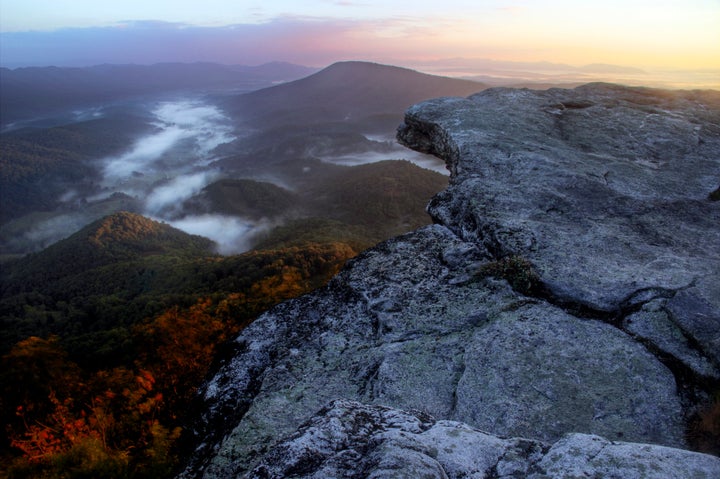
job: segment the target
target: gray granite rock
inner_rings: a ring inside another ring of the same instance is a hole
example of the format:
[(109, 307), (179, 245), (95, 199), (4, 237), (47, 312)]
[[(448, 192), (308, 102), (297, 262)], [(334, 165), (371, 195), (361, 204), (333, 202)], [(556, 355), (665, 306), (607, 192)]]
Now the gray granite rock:
[[(478, 276), (476, 271), (489, 257), (482, 249), (464, 241), (438, 224), (386, 242), (358, 256), (324, 289), (278, 306), (255, 321), (237, 339), (238, 352), (206, 387), (205, 448), (191, 470), (203, 477), (234, 477), (253, 465), (275, 441), (291, 433), (325, 404), (338, 398), (419, 410), (439, 418), (461, 421), (497, 434), (556, 440), (568, 432), (596, 433), (611, 438), (683, 446), (683, 411), (671, 372), (642, 346), (620, 330), (600, 321), (576, 318), (542, 300), (525, 297), (512, 290), (506, 281)], [(223, 422), (232, 427), (225, 429), (217, 425)], [(223, 436), (211, 437), (219, 429)]]
[(467, 240), (483, 244), (496, 256), (521, 255), (533, 263), (553, 302), (618, 315), (655, 298), (667, 298), (662, 308), (667, 318), (684, 339), (670, 346), (668, 337), (658, 342), (652, 335), (645, 338), (673, 356), (690, 343), (701, 346), (699, 351), (680, 353), (678, 359), (697, 373), (719, 378), (720, 348), (720, 203), (707, 197), (720, 183), (720, 94), (716, 92), (676, 92), (595, 84), (571, 90), (552, 89), (547, 91), (492, 89), (466, 99), (448, 98), (428, 101), (411, 107), (398, 134), (400, 141), (413, 148), (444, 157), (452, 174), (450, 187), (434, 199), (428, 209), (434, 218)]
[[(663, 446), (685, 447), (686, 421), (710, 380), (719, 378), (720, 300), (720, 203), (707, 198), (720, 179), (720, 99), (709, 93), (674, 93), (596, 85), (570, 90), (537, 91), (496, 89), (465, 99), (437, 99), (411, 108), (398, 137), (409, 146), (443, 156), (451, 171), (451, 186), (432, 200), (429, 210), (437, 224), (380, 244), (352, 260), (325, 288), (275, 307), (243, 331), (235, 342), (235, 351), (203, 390), (205, 409), (195, 429), (198, 445), (181, 477), (232, 478), (252, 473), (256, 477), (479, 477), (663, 477), (698, 459), (697, 471), (716, 470), (718, 460)], [(366, 404), (339, 402), (315, 419), (314, 413), (338, 398)], [(618, 440), (655, 444), (659, 446), (622, 445)], [(419, 411), (410, 415), (378, 406)], [(455, 447), (443, 442), (446, 435), (458, 439)], [(291, 450), (296, 462), (282, 463)], [(349, 473), (348, 464), (363, 464)]]
[(720, 461), (717, 457), (654, 445), (608, 441), (596, 435), (570, 434), (553, 443), (518, 438), (502, 439), (454, 421), (438, 421), (425, 414), (347, 401), (335, 401), (300, 427), (298, 431), (272, 448), (257, 466), (244, 477), (251, 479), (364, 477), (369, 478), (440, 478), (444, 479), (477, 478), (506, 478), (519, 477), (535, 479), (592, 477), (634, 479), (646, 478), (669, 479), (710, 479), (720, 476)]

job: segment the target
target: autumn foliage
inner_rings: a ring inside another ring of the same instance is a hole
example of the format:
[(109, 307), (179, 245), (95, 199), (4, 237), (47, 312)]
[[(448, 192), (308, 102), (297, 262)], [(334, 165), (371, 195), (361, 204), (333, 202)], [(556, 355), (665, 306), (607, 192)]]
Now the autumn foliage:
[(169, 403), (165, 399), (167, 392), (159, 388), (157, 372), (144, 368), (140, 362), (132, 369), (122, 367), (90, 373), (81, 370), (65, 356), (56, 337), (45, 339), (31, 337), (17, 345), (3, 360), (6, 376), (23, 372), (22, 360), (47, 367), (46, 378), (32, 377), (47, 382), (13, 383), (3, 382), (3, 411), (14, 411), (14, 418), (5, 417), (9, 446), (23, 454), (10, 471), (13, 477), (82, 477), (97, 474), (101, 477), (157, 477), (160, 470), (169, 471), (172, 461), (169, 444), (179, 436), (180, 430), (176, 424), (160, 421)]
[(66, 344), (74, 345), (73, 339), (56, 335), (27, 337), (17, 343), (2, 357), (0, 407), (6, 436), (2, 445), (0, 476), (4, 473), (13, 478), (79, 478), (92, 477), (115, 478), (168, 478), (177, 464), (175, 447), (197, 390), (216, 358), (219, 348), (260, 313), (280, 301), (297, 296), (317, 287), (327, 281), (354, 252), (348, 248), (333, 246), (314, 247), (310, 245), (306, 248), (289, 248), (281, 254), (250, 252), (241, 264), (253, 267), (223, 272), (224, 262), (212, 269), (212, 282), (223, 285), (224, 292), (202, 297), (189, 306), (177, 304), (152, 317), (132, 323), (120, 337), (132, 353), (109, 368), (106, 362), (95, 363), (92, 357), (82, 357), (82, 364), (67, 352)]
[[(218, 347), (243, 326), (231, 317), (232, 305), (239, 299), (235, 294), (217, 303), (204, 298), (188, 309), (174, 307), (155, 318), (133, 328), (133, 338), (141, 352), (132, 367), (120, 366), (109, 370), (85, 371), (68, 359), (57, 337), (46, 338), (31, 337), (20, 342), (3, 359), (3, 411), (14, 411), (14, 418), (5, 417), (10, 447), (22, 452), (22, 458), (11, 471), (15, 477), (33, 477), (41, 472), (48, 477), (80, 477), (93, 471), (105, 477), (160, 477), (169, 472), (174, 464), (170, 446), (181, 435), (180, 423), (196, 389), (208, 371)], [(51, 475), (60, 463), (65, 475)]]
[(177, 444), (196, 393), (223, 344), (259, 314), (280, 301), (294, 297), (323, 285), (356, 251), (342, 242), (305, 243), (226, 257), (213, 254), (204, 240), (130, 213), (118, 213), (98, 221), (40, 253), (4, 265), (0, 275), (0, 412), (4, 435), (0, 439), (0, 474), (15, 478), (168, 478), (176, 466)]

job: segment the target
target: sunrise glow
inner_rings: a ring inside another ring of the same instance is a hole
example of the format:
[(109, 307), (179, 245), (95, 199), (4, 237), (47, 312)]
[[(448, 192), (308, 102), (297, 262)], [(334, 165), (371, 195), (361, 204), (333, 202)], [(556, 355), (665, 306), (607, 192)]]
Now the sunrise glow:
[(165, 61), (211, 61), (223, 63), (256, 64), (272, 61), (286, 61), (321, 67), (338, 60), (359, 59), (408, 65), (453, 58), (482, 59), (522, 62), (554, 62), (577, 66), (602, 63), (645, 69), (720, 69), (720, 3), (716, 0), (610, 0), (602, 2), (581, 2), (565, 0), (467, 1), (366, 2), (317, 0), (304, 2), (276, 1), (236, 3), (227, 0), (185, 1), (133, 1), (106, 3), (90, 1), (2, 0), (0, 59), (5, 67), (54, 64), (73, 67), (97, 63), (151, 63)]

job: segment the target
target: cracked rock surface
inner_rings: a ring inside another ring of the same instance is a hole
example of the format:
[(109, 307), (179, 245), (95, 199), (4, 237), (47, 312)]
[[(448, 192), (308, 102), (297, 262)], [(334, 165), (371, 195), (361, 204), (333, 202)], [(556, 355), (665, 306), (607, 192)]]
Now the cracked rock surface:
[(552, 478), (615, 477), (626, 479), (645, 478), (713, 478), (720, 474), (720, 460), (716, 457), (667, 447), (608, 441), (596, 435), (569, 434), (553, 444), (519, 438), (501, 439), (458, 422), (445, 420), (438, 421), (425, 414), (363, 404), (345, 400), (333, 402), (300, 427), (298, 431), (271, 449), (262, 460), (246, 477), (253, 479), (282, 478), (329, 478), (352, 477), (375, 478), (429, 478), (448, 479), (474, 477), (546, 479)]
[(573, 90), (552, 89), (547, 91), (492, 89), (467, 98), (437, 99), (414, 106), (408, 112), (397, 138), (409, 147), (439, 154), (452, 172), (451, 186), (433, 200), (428, 210), (436, 221), (446, 225), (466, 240), (481, 243), (497, 256), (520, 255), (532, 262), (554, 303), (619, 315), (655, 299), (653, 314), (640, 314), (630, 321), (644, 323), (632, 328), (639, 335), (681, 361), (699, 375), (717, 377), (720, 360), (720, 203), (708, 199), (720, 183), (720, 92), (674, 92), (593, 83)]
[[(428, 206), (437, 224), (385, 242), (354, 258), (325, 288), (275, 307), (243, 331), (235, 341), (235, 351), (204, 389), (205, 410), (195, 432), (199, 443), (182, 477), (397, 477), (578, 477), (622, 469), (617, 477), (644, 477), (645, 466), (683, 473), (666, 477), (689, 477), (688, 457), (717, 476), (719, 459), (674, 448), (685, 448), (685, 423), (704, 387), (718, 379), (720, 320), (720, 203), (707, 199), (720, 182), (720, 98), (709, 93), (672, 93), (594, 84), (573, 90), (536, 91), (493, 89), (467, 99), (445, 98), (411, 107), (398, 137), (408, 146), (444, 157), (451, 172), (451, 185)], [(523, 257), (534, 270), (539, 284), (522, 293), (512, 288), (517, 271), (504, 276), (491, 267), (506, 257)], [(348, 464), (361, 464), (364, 469), (340, 474)], [(445, 451), (463, 446), (477, 453)], [(293, 450), (294, 464), (281, 460)], [(464, 439), (443, 442), (456, 433)]]

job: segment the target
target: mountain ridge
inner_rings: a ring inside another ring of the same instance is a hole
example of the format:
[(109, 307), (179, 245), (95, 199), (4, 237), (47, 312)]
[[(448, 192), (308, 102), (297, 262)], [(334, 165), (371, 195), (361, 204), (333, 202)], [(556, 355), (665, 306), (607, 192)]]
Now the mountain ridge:
[(3, 68), (0, 73), (0, 127), (6, 127), (15, 122), (35, 117), (60, 114), (69, 109), (87, 108), (129, 98), (141, 98), (145, 95), (171, 92), (196, 91), (206, 92), (236, 90), (245, 91), (263, 87), (279, 81), (289, 81), (308, 75), (318, 69), (288, 63), (276, 62), (255, 66), (197, 63), (160, 63), (152, 65), (121, 65), (111, 64), (86, 67), (25, 67), (14, 69)]

